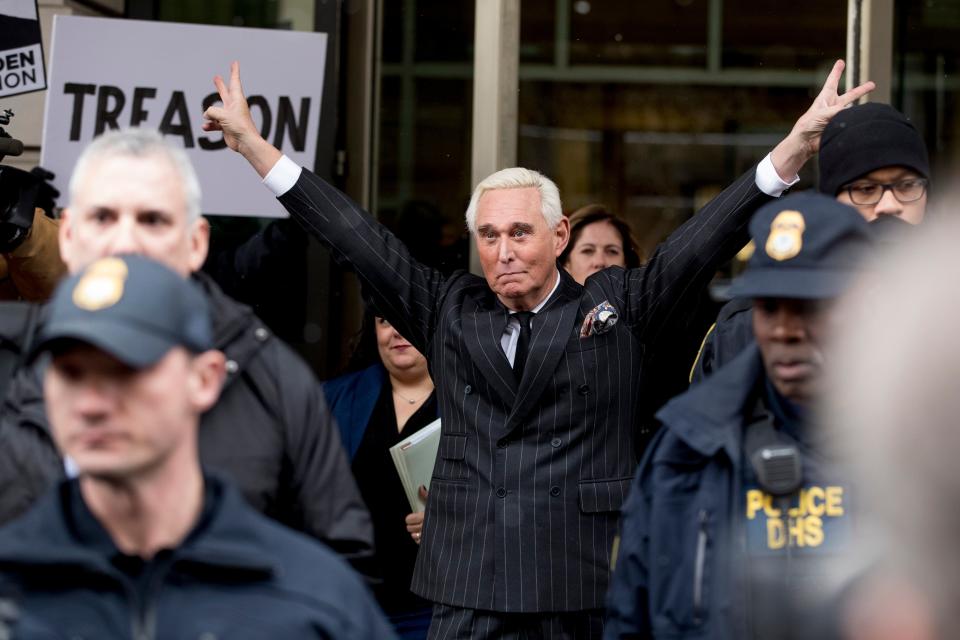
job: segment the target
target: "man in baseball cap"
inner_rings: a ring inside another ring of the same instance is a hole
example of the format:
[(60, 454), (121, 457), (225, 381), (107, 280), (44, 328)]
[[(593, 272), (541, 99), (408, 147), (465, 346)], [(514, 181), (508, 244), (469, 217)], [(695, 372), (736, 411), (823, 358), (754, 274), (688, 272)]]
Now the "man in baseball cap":
[(225, 377), (225, 356), (213, 347), (210, 312), (201, 289), (167, 267), (140, 256), (126, 255), (100, 258), (61, 283), (54, 294), (34, 356), (48, 358), (43, 385), (47, 412), (58, 449), (73, 462), (78, 477), (62, 482), (23, 517), (0, 530), (0, 594), (14, 594), (0, 606), (0, 637), (70, 636), (108, 638), (129, 637), (132, 620), (135, 637), (217, 637), (390, 638), (394, 635), (359, 577), (339, 558), (317, 542), (287, 529), (254, 511), (237, 491), (201, 470), (197, 440), (200, 415), (216, 403)]
[[(373, 538), (369, 515), (350, 472), (350, 466), (322, 390), (306, 362), (271, 332), (250, 308), (232, 299), (200, 268), (208, 254), (210, 226), (201, 214), (201, 192), (196, 173), (186, 153), (156, 131), (135, 128), (105, 132), (84, 148), (71, 177), (69, 202), (59, 227), (61, 253), (71, 275), (102, 258), (134, 253), (160, 262), (200, 287), (209, 307), (216, 349), (226, 354), (227, 378), (216, 404), (202, 414), (199, 449), (203, 464), (230, 479), (254, 508), (282, 524), (321, 540), (363, 570), (369, 568)], [(0, 432), (0, 525), (18, 516), (62, 477), (65, 463), (55, 446), (42, 399), (43, 370), (38, 366), (24, 366), (8, 357), (0, 368), (10, 379), (4, 399)], [(10, 334), (17, 348), (33, 337), (32, 330)], [(36, 310), (20, 309), (29, 321)]]
[(656, 415), (663, 425), (640, 468), (623, 511), (622, 538), (611, 590), (605, 637), (722, 638), (776, 637), (785, 624), (806, 624), (793, 615), (798, 611), (814, 611), (820, 603), (808, 601), (810, 594), (829, 595), (821, 586), (830, 564), (847, 551), (852, 541), (845, 477), (824, 459), (820, 444), (811, 435), (806, 416), (811, 404), (820, 395), (825, 342), (833, 323), (833, 301), (845, 291), (862, 258), (874, 245), (868, 223), (855, 210), (821, 194), (798, 194), (769, 203), (757, 211), (749, 227), (756, 249), (743, 275), (732, 285), (736, 295), (753, 299), (753, 344), (712, 376), (671, 401)]
[(102, 350), (133, 369), (143, 369), (156, 364), (172, 348), (181, 346), (195, 354), (213, 349), (213, 340), (207, 302), (198, 287), (157, 263), (138, 256), (101, 258), (79, 274), (71, 277), (51, 302), (48, 321), (43, 327), (34, 352), (55, 351), (58, 345), (83, 342)]

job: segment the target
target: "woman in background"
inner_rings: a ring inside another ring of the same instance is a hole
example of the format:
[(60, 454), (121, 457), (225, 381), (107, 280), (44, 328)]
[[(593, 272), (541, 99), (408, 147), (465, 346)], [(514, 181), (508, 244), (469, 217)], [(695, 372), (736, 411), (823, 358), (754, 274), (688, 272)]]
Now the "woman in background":
[[(372, 341), (370, 336), (375, 335), (378, 358), (372, 365), (323, 384), (327, 400), (340, 428), (342, 441), (351, 460), (351, 468), (362, 496), (371, 514), (375, 541), (374, 565), (371, 572), (383, 581), (373, 588), (377, 599), (401, 638), (413, 640), (426, 638), (431, 616), (431, 603), (413, 594), (410, 586), (421, 534), (423, 511), (410, 513), (410, 506), (389, 451), (391, 447), (438, 418), (438, 403), (425, 358), (386, 321), (367, 311), (360, 340)], [(364, 352), (362, 343), (357, 351)]]
[(589, 276), (609, 266), (618, 266), (626, 268), (640, 267), (641, 261), (637, 245), (625, 220), (607, 210), (603, 205), (591, 204), (577, 210), (569, 217), (570, 225), (570, 240), (560, 257), (560, 262), (576, 281), (582, 285)]

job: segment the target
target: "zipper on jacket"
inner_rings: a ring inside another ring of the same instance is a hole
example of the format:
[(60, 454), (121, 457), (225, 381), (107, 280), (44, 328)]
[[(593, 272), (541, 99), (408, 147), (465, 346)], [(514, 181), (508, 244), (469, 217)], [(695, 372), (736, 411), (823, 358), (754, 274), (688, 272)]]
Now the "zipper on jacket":
[(136, 584), (129, 586), (133, 606), (131, 619), (134, 640), (156, 640), (156, 617), (158, 587), (162, 582), (170, 567), (169, 566), (155, 567), (152, 574), (148, 578), (144, 589), (140, 592)]
[(150, 597), (142, 597), (137, 593), (136, 588), (132, 587), (129, 590), (132, 605), (131, 614), (131, 624), (133, 640), (153, 640), (155, 631), (155, 626), (150, 619), (155, 617), (154, 605), (149, 604)]
[(708, 540), (707, 525), (708, 515), (707, 510), (701, 509), (698, 514), (698, 532), (693, 581), (693, 620), (695, 624), (701, 624), (703, 619), (703, 587), (706, 551)]

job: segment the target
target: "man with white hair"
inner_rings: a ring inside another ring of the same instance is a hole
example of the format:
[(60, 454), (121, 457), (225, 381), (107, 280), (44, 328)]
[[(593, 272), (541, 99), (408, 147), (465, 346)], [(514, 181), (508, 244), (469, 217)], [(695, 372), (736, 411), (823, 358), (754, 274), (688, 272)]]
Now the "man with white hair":
[[(70, 205), (64, 212), (59, 231), (61, 254), (71, 274), (100, 258), (120, 254), (140, 254), (158, 261), (184, 277), (191, 276), (203, 289), (211, 309), (216, 348), (226, 354), (227, 379), (217, 404), (203, 415), (199, 432), (200, 455), (204, 465), (231, 478), (256, 509), (288, 526), (321, 540), (361, 567), (372, 552), (372, 531), (369, 515), (359, 495), (321, 389), (308, 367), (292, 350), (275, 337), (249, 309), (226, 296), (209, 277), (199, 272), (207, 253), (210, 227), (200, 213), (201, 191), (196, 175), (185, 152), (166, 143), (157, 132), (133, 129), (105, 134), (89, 145), (79, 159), (70, 183)], [(24, 369), (14, 379), (5, 400), (0, 438), (0, 469), (0, 524), (19, 514), (63, 474), (63, 464), (51, 438), (41, 390), (43, 361)]]
[(341, 192), (292, 162), (261, 137), (250, 116), (240, 82), (239, 66), (234, 62), (229, 86), (215, 78), (224, 106), (207, 109), (205, 130), (223, 130), (226, 143), (248, 160), (296, 220), (330, 248), (336, 260), (353, 267), (385, 318), (427, 357), (440, 403), (442, 430), (412, 590), (436, 603), (430, 634), (432, 638), (599, 637), (618, 513), (636, 466), (634, 442), (641, 363), (648, 351), (673, 347), (678, 323), (718, 268), (746, 242), (746, 225), (753, 210), (771, 198), (756, 186), (754, 170), (744, 175), (661, 245), (643, 269), (606, 269), (579, 285), (556, 263), (569, 238), (569, 222), (563, 215), (557, 185), (535, 171), (515, 167), (494, 173), (477, 186), (465, 215), (482, 265), (483, 277), (460, 271), (448, 276), (414, 261), (404, 245)]

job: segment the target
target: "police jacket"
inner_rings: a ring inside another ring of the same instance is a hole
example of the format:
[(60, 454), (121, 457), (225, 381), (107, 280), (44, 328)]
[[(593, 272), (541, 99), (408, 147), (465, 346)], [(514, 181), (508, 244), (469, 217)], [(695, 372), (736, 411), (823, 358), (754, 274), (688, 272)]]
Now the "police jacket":
[[(322, 540), (357, 566), (372, 555), (373, 535), (369, 516), (358, 491), (319, 383), (299, 356), (271, 334), (248, 307), (238, 304), (221, 292), (209, 277), (201, 274), (195, 276), (207, 294), (211, 309), (217, 348), (226, 353), (228, 377), (218, 403), (202, 417), (199, 432), (200, 458), (205, 467), (221, 473), (234, 482), (254, 508), (287, 526)], [(34, 366), (20, 370), (5, 397), (0, 433), (0, 524), (22, 512), (63, 475), (63, 466), (50, 435), (42, 397), (43, 361), (39, 360)]]
[(656, 415), (663, 425), (645, 456), (623, 508), (621, 543), (608, 596), (608, 615), (603, 638), (690, 638), (731, 639), (748, 637), (743, 621), (731, 612), (742, 609), (741, 592), (733, 587), (735, 557), (733, 544), (735, 503), (741, 476), (742, 440), (746, 416), (752, 413), (759, 383), (765, 376), (758, 349), (754, 343), (726, 367), (671, 401)]
[(735, 298), (724, 305), (720, 310), (713, 326), (707, 331), (691, 372), (690, 383), (699, 382), (733, 359), (753, 342), (752, 312), (753, 300), (748, 298)]
[(27, 515), (0, 530), (0, 600), (5, 600), (0, 619), (0, 636), (17, 638), (130, 639), (138, 640), (199, 638), (233, 640), (273, 638), (376, 639), (395, 637), (359, 577), (341, 560), (318, 543), (274, 523), (253, 511), (235, 491), (214, 478), (206, 477), (203, 513), (193, 531), (176, 549), (162, 551), (146, 563), (119, 553), (104, 530), (84, 506), (76, 480), (64, 482), (40, 500)]

